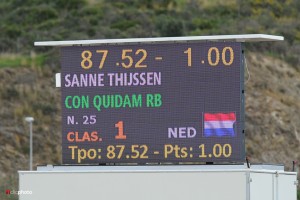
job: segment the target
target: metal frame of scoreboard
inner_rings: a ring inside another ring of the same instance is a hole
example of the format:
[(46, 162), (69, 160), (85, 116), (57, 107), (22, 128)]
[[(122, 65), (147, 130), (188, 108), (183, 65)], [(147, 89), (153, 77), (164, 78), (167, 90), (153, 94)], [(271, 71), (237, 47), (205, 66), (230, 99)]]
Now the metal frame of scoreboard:
[[(283, 40), (283, 37), (279, 36), (266, 35), (262, 34), (255, 34), (251, 35), (230, 35), (208, 36), (177, 37), (163, 38), (143, 38), (121, 39), (99, 40), (89, 40), (67, 41), (59, 41), (39, 42), (35, 42), (35, 46), (56, 46), (60, 47), (73, 46), (85, 46), (89, 47), (97, 45), (109, 45), (114, 45), (141, 44), (163, 44), (184, 43), (189, 44), (189, 43), (205, 41), (222, 43), (225, 42), (236, 42), (240, 43), (247, 42), (273, 41), (278, 41)], [(236, 134), (242, 134), (238, 137), (242, 139), (241, 140), (240, 145), (245, 147), (244, 118), (245, 101), (244, 96), (244, 63), (245, 65), (243, 45), (241, 45), (240, 60), (240, 96), (240, 113), (239, 126), (238, 130)], [(238, 147), (239, 153), (240, 151), (238, 158), (230, 159), (234, 162), (239, 162), (243, 160), (245, 153), (245, 148)], [(67, 161), (65, 164), (74, 164), (76, 163)], [(118, 163), (127, 163), (123, 160)], [(173, 158), (170, 162), (176, 163)], [(169, 162), (169, 160), (164, 160), (161, 162)], [(57, 85), (60, 85), (59, 81), (57, 79)], [(182, 162), (191, 162), (187, 160)], [(225, 162), (221, 160), (217, 162)], [(72, 148), (72, 155), (74, 153)], [(87, 161), (85, 164), (89, 164)], [(98, 163), (103, 163), (103, 161), (101, 162)], [(113, 161), (110, 162), (113, 163)]]

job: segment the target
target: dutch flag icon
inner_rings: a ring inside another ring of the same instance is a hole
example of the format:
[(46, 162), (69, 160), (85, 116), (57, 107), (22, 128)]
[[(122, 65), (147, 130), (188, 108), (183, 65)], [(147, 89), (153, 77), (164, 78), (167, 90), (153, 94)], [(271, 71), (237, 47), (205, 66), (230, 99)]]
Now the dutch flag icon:
[(229, 113), (204, 113), (204, 134), (203, 132), (204, 137), (222, 137), (227, 136), (232, 137), (236, 136), (234, 129), (234, 124), (236, 121), (236, 115), (233, 111)]

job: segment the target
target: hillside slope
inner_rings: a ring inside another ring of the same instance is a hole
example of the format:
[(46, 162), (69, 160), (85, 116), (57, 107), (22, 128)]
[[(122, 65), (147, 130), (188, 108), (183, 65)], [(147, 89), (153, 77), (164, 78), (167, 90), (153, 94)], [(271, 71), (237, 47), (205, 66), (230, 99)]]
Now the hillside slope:
[[(300, 115), (299, 111), (300, 107), (300, 74), (295, 68), (280, 60), (258, 54), (248, 54), (247, 59), (248, 68), (250, 72), (250, 79), (246, 84), (246, 146), (247, 154), (251, 157), (253, 162), (282, 163), (290, 170), (292, 166), (292, 160), (300, 160)], [(245, 79), (247, 80), (247, 73)]]
[[(61, 117), (60, 94), (60, 89), (55, 88), (54, 77), (55, 72), (49, 68), (43, 68), (29, 67), (27, 68), (4, 68), (0, 69), (0, 136), (1, 143), (0, 150), (0, 179), (8, 179), (12, 177), (16, 177), (17, 170), (24, 170), (28, 169), (29, 135), (28, 125), (24, 122), (24, 116), (32, 116), (36, 119), (33, 126), (34, 138), (34, 166), (41, 164), (61, 164), (61, 126), (60, 121)], [(251, 53), (247, 53), (247, 65), (250, 72), (250, 78), (246, 85), (246, 141), (247, 153), (251, 158), (252, 162), (277, 163), (283, 163), (290, 170), (292, 160), (300, 160), (300, 114), (298, 111), (300, 108), (300, 73), (296, 71), (293, 67), (280, 60), (258, 54)], [(248, 75), (245, 71), (245, 79), (248, 80)]]
[(16, 175), (16, 171), (22, 169), (27, 171), (29, 164), (28, 160), (29, 150), (29, 128), (24, 119), (27, 116), (33, 116), (35, 119), (33, 126), (34, 165), (48, 163), (59, 164), (61, 159), (60, 134), (60, 90), (55, 88), (54, 76), (54, 72), (48, 68), (25, 67), (23, 68), (0, 68), (0, 139), (1, 143), (0, 148), (0, 180), (11, 177)]

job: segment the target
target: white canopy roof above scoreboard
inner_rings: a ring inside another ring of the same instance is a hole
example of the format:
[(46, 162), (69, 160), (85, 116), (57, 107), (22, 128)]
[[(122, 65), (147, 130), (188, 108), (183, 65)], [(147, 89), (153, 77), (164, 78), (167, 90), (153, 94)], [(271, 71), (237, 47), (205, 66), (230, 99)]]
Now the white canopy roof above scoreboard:
[(199, 36), (177, 37), (166, 37), (144, 38), (140, 38), (118, 39), (108, 39), (86, 40), (80, 40), (58, 41), (41, 41), (33, 43), (36, 46), (77, 46), (77, 45), (81, 46), (105, 44), (113, 44), (136, 43), (170, 43), (179, 42), (202, 41), (210, 41), (223, 42), (227, 41), (242, 42), (252, 42), (275, 41), (283, 41), (284, 37), (280, 36), (261, 34), (244, 34), (242, 35), (221, 35), (203, 36)]

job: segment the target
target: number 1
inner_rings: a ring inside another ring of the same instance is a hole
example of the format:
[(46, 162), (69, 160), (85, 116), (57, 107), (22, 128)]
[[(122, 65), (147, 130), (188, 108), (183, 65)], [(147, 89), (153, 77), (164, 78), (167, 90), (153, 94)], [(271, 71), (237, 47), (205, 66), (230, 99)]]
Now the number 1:
[(114, 127), (118, 128), (118, 135), (115, 136), (115, 139), (126, 139), (126, 135), (124, 135), (123, 126), (123, 121), (120, 121), (114, 125), (116, 126)]
[(189, 48), (185, 51), (183, 52), (188, 55), (188, 67), (191, 67), (192, 63), (191, 59), (192, 57), (191, 53), (192, 55), (191, 48)]
[(205, 153), (205, 145), (203, 144), (202, 143), (199, 147), (200, 150), (201, 148), (201, 155), (200, 153), (199, 158), (206, 158), (207, 156)]

